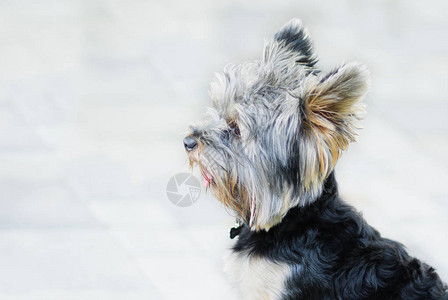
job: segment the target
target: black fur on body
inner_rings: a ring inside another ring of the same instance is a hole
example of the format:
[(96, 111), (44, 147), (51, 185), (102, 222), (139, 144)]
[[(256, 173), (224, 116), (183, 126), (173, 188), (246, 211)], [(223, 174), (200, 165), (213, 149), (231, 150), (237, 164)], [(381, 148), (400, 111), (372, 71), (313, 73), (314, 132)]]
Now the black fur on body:
[(290, 266), (290, 277), (286, 279), (283, 299), (320, 299), (342, 299), (346, 300), (377, 299), (385, 300), (400, 299), (406, 300), (429, 299), (448, 299), (446, 288), (433, 268), (408, 255), (402, 244), (382, 237), (375, 229), (368, 225), (358, 212), (339, 198), (336, 181), (333, 172), (325, 182), (323, 192), (319, 199), (305, 207), (297, 207), (290, 210), (281, 223), (266, 231), (255, 232), (246, 227), (243, 228), (233, 249), (234, 253), (243, 253), (252, 257), (261, 257), (277, 263), (284, 263)]

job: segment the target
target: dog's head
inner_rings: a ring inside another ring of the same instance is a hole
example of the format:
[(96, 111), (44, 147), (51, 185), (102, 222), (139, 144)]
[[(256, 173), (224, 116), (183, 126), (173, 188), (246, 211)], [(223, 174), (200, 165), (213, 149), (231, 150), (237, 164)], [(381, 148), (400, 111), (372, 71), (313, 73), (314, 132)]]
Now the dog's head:
[(315, 68), (316, 60), (306, 30), (298, 20), (291, 20), (270, 40), (266, 41), (262, 59), (253, 63), (228, 66), (223, 73), (217, 75), (211, 86), (210, 93), (213, 103), (204, 122), (190, 128), (190, 134), (183, 140), (192, 166), (197, 162), (204, 178), (204, 185), (211, 188), (217, 198), (232, 210), (254, 230), (267, 229), (280, 222), (290, 208), (305, 205), (315, 200), (321, 193), (324, 180), (332, 172), (341, 153), (355, 138), (356, 124), (364, 110), (360, 102), (368, 87), (368, 71), (364, 66), (356, 63), (345, 64), (324, 75), (320, 75)]

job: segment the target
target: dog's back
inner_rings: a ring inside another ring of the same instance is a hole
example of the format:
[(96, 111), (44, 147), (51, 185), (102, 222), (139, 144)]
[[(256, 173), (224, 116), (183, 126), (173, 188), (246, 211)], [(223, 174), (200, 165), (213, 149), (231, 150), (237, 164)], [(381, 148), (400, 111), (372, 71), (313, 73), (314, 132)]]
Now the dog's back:
[(227, 263), (231, 276), (248, 293), (244, 299), (263, 299), (263, 292), (267, 299), (383, 299), (448, 299), (446, 288), (433, 268), (408, 255), (401, 244), (381, 237), (377, 231), (368, 225), (352, 207), (342, 202), (338, 196), (336, 182), (332, 173), (326, 180), (323, 195), (310, 206), (292, 209), (281, 223), (267, 231), (257, 232), (244, 228), (240, 234)]

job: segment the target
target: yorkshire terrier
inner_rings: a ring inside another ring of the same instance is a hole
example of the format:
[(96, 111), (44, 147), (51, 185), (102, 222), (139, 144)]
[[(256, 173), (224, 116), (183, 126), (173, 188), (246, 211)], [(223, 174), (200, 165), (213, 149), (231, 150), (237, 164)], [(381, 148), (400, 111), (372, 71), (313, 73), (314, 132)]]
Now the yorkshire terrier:
[(226, 270), (239, 289), (244, 299), (382, 299), (448, 299), (447, 288), (432, 267), (408, 255), (403, 245), (383, 237), (363, 219), (361, 215), (339, 197), (333, 170), (341, 154), (355, 138), (364, 110), (361, 101), (369, 87), (369, 72), (364, 65), (357, 63), (343, 64), (323, 76), (316, 67), (316, 60), (306, 28), (296, 19), (290, 21), (275, 34), (274, 38), (266, 41), (262, 59), (253, 63), (228, 66), (211, 85), (210, 94), (213, 104), (208, 112), (209, 118), (202, 124), (192, 126), (184, 142), (191, 166), (197, 163), (202, 173), (205, 186), (210, 188), (219, 201), (236, 213), (240, 226), (231, 229), (231, 237), (238, 237), (226, 261)]

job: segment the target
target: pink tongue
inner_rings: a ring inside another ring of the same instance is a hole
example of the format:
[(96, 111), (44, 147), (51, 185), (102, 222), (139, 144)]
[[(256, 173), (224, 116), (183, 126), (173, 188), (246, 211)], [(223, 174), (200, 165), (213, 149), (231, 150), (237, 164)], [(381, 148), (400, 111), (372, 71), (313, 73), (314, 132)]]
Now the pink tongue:
[(206, 180), (204, 176), (203, 179), (203, 185), (206, 189), (208, 187), (210, 183), (208, 183), (210, 182)]

